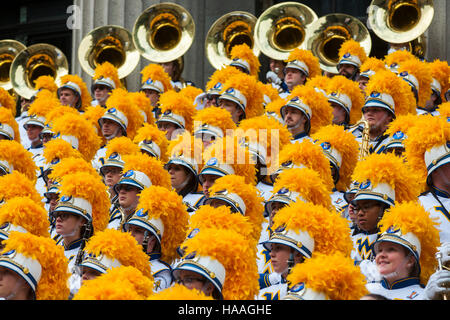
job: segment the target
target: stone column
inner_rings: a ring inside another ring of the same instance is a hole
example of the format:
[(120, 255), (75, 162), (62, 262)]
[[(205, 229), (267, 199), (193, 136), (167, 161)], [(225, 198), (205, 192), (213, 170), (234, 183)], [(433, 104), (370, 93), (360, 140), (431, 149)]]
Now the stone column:
[(435, 59), (439, 59), (445, 61), (450, 61), (450, 30), (449, 26), (450, 22), (450, 2), (446, 0), (434, 0), (434, 15), (432, 23), (428, 29), (425, 34), (427, 38), (427, 46), (426, 57), (427, 61), (432, 61)]
[[(227, 0), (228, 1), (192, 0), (160, 1), (151, 0), (74, 0), (74, 4), (80, 8), (82, 21), (81, 28), (73, 30), (73, 53), (71, 73), (80, 75), (89, 87), (91, 83), (91, 77), (82, 70), (78, 60), (78, 47), (82, 39), (92, 30), (98, 27), (106, 25), (116, 25), (124, 27), (131, 32), (135, 22), (139, 15), (147, 8), (155, 3), (168, 2), (173, 2), (182, 6), (188, 10), (192, 16), (195, 22), (196, 29), (194, 41), (192, 45), (185, 55), (185, 65), (183, 74), (183, 78), (193, 81), (197, 86), (203, 89), (210, 75), (214, 72), (214, 68), (210, 64), (205, 55), (205, 40), (208, 30), (215, 21), (223, 15), (229, 12), (238, 10), (245, 11), (255, 14), (255, 1)], [(139, 64), (133, 72), (126, 79), (127, 86), (129, 91), (138, 91), (140, 82), (140, 72), (145, 66), (151, 62), (141, 56)]]

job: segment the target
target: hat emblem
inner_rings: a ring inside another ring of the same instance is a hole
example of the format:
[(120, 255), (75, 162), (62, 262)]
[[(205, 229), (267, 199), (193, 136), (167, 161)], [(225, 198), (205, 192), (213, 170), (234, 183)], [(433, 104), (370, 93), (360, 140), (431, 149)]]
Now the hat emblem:
[(286, 194), (290, 191), (286, 188), (285, 187), (281, 188), (277, 193), (280, 194), (284, 195), (282, 194)]
[(295, 98), (294, 96), (291, 100), (292, 102), (296, 102), (299, 101), (299, 97), (297, 95)]
[(334, 97), (337, 96), (337, 92), (332, 92), (331, 95), (332, 96)]
[(447, 141), (446, 145), (448, 149), (449, 147), (450, 149), (450, 141)]
[(294, 292), (295, 293), (300, 291), (304, 289), (305, 287), (304, 283), (299, 283), (293, 286), (293, 287), (289, 289), (290, 292)]
[(193, 253), (189, 253), (185, 258), (186, 259), (192, 259), (196, 256), (196, 252), (191, 252)]
[(372, 92), (370, 95), (370, 97), (374, 98), (378, 98), (381, 94), (378, 92)]
[(69, 202), (72, 198), (72, 196), (62, 196), (60, 200), (62, 202)]
[(126, 172), (123, 176), (126, 178), (130, 177), (134, 175), (134, 171), (132, 170), (130, 170)]
[(322, 149), (325, 150), (329, 150), (331, 148), (331, 144), (328, 142), (323, 142), (321, 145)]
[(116, 113), (117, 112), (116, 108), (112, 108), (107, 111), (109, 113)]
[(52, 160), (51, 163), (53, 165), (54, 165), (60, 162), (60, 159), (58, 158), (56, 158)]
[(292, 160), (288, 160), (290, 161), (287, 161), (283, 163), (282, 162), (282, 167), (291, 167), (293, 163)]
[(408, 76), (408, 72), (406, 71), (404, 71), (400, 73), (400, 76), (403, 77)]
[(371, 183), (370, 180), (368, 180), (365, 182), (360, 184), (359, 188), (363, 190), (364, 190), (370, 187)]
[(148, 213), (146, 210), (145, 212), (143, 208), (142, 208), (140, 209), (135, 213), (136, 215), (136, 216), (140, 217), (144, 217), (148, 215)]
[(275, 233), (282, 233), (284, 230), (285, 232), (286, 226), (284, 223), (283, 225), (282, 225), (275, 229)]
[(390, 226), (386, 231), (386, 233), (392, 234), (401, 232), (401, 230), (400, 229), (396, 229), (394, 226)]
[(154, 82), (150, 77), (146, 82), (146, 84), (150, 84), (149, 85), (154, 83)]
[(343, 55), (344, 58), (348, 58), (352, 55), (349, 53), (347, 53)]
[(450, 122), (450, 117), (447, 117), (447, 122)]
[(222, 83), (219, 82), (215, 84), (213, 88), (216, 89), (221, 89), (222, 87)]
[(110, 159), (114, 159), (118, 157), (120, 155), (116, 152), (115, 152), (111, 154), (109, 158)]
[(212, 159), (208, 160), (207, 165), (210, 166), (214, 166), (218, 164), (218, 159), (216, 158), (210, 158)]
[(60, 137), (62, 135), (58, 132), (57, 134), (53, 135), (54, 140), (55, 139)]
[(168, 110), (164, 112), (164, 116), (165, 114), (166, 116), (171, 114), (173, 112), (170, 110)]
[(400, 131), (397, 131), (393, 136), (393, 138), (399, 140), (397, 139), (402, 139), (404, 137), (404, 133)]
[(234, 88), (230, 88), (226, 90), (226, 93), (231, 94), (232, 94), (236, 91), (235, 90)]
[(153, 142), (151, 139), (149, 140), (144, 140), (143, 143), (146, 144), (151, 145)]
[(188, 239), (192, 239), (200, 230), (199, 228), (196, 228), (192, 230), (187, 237)]
[(392, 63), (390, 66), (390, 68), (395, 68), (399, 65), (396, 63)]

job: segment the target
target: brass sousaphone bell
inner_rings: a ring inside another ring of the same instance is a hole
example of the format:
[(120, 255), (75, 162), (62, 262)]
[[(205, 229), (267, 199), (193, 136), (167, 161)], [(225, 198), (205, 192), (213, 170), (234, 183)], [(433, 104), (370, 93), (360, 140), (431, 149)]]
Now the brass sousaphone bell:
[(231, 50), (235, 45), (246, 44), (251, 48), (254, 54), (258, 57), (260, 53), (260, 49), (254, 39), (254, 30), (257, 19), (255, 16), (250, 13), (243, 11), (234, 11), (224, 15), (214, 22), (207, 34), (205, 41), (205, 45), (206, 55), (210, 63), (215, 69), (219, 69), (231, 63)]
[(434, 13), (433, 0), (373, 0), (368, 8), (368, 25), (379, 38), (391, 44), (406, 44), (409, 51), (418, 56), (423, 56), (425, 51), (424, 32), (428, 29), (433, 19)]
[(0, 43), (0, 87), (8, 91), (13, 89), (10, 77), (10, 71), (12, 63), (15, 58), (20, 52), (26, 48), (26, 46), (20, 42), (15, 40), (11, 40), (7, 39), (8, 40), (1, 40)]
[(143, 57), (152, 62), (157, 63), (163, 63), (173, 61), (179, 59), (185, 54), (192, 44), (195, 36), (195, 23), (191, 15), (186, 9), (179, 5), (174, 3), (159, 3), (151, 6), (144, 11), (137, 19), (134, 25), (132, 33), (132, 38), (137, 49)]
[(118, 78), (122, 79), (129, 75), (138, 65), (140, 57), (139, 53), (136, 49), (132, 40), (131, 33), (126, 29), (122, 27), (113, 25), (105, 25), (97, 28), (88, 33), (81, 41), (78, 50), (78, 58), (82, 69), (92, 77), (95, 75), (95, 68), (105, 62), (111, 63), (118, 71)]
[(263, 12), (257, 20), (254, 33), (255, 41), (264, 55), (276, 60), (286, 60), (293, 49), (301, 47), (306, 35), (306, 30), (310, 24), (319, 18), (312, 9), (303, 4), (295, 2), (283, 2), (270, 7)]
[(12, 63), (10, 70), (10, 75), (11, 83), (16, 93), (24, 98), (29, 99), (35, 94), (35, 81), (41, 76), (50, 76), (54, 78), (56, 83), (63, 76), (68, 74), (68, 62), (66, 57), (60, 49), (52, 45), (44, 43), (40, 43), (29, 46), (17, 54)]
[(318, 57), (321, 69), (330, 73), (337, 74), (337, 65), (339, 61), (339, 49), (344, 42), (350, 39), (357, 41), (364, 49), (367, 55), (369, 55), (372, 47), (372, 41), (368, 30), (364, 24), (358, 19), (352, 16), (345, 14), (329, 14), (319, 18), (308, 27), (306, 34), (306, 38), (302, 45), (303, 49), (311, 50), (314, 56)]

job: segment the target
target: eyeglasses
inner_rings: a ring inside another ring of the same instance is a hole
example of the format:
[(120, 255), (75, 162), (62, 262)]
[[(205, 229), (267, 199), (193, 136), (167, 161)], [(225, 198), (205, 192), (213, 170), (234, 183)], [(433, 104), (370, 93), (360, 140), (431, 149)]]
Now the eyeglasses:
[(204, 283), (206, 282), (206, 279), (191, 277), (187, 277), (183, 279), (178, 279), (174, 281), (178, 284), (182, 284), (184, 285), (188, 284), (191, 284), (195, 282), (199, 282)]
[(134, 190), (138, 190), (138, 188), (130, 185), (124, 184), (123, 184), (119, 186), (118, 189), (119, 193), (122, 189), (123, 190), (126, 192), (132, 191)]
[(362, 211), (363, 213), (367, 213), (367, 211), (373, 207), (378, 206), (380, 205), (377, 203), (367, 203), (367, 204), (360, 206), (355, 206), (354, 211), (357, 212)]
[(58, 212), (53, 214), (54, 218), (57, 219), (59, 218), (61, 221), (65, 221), (66, 220), (70, 217), (76, 216), (74, 215), (69, 213), (63, 212)]

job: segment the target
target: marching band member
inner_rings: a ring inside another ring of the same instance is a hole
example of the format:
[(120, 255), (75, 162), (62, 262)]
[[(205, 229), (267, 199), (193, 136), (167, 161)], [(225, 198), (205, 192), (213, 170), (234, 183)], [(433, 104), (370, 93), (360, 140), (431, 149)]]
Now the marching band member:
[(428, 112), (433, 112), (430, 110), (424, 110), (427, 101), (430, 97), (432, 93), (431, 87), (432, 79), (431, 70), (428, 63), (421, 61), (417, 59), (410, 59), (400, 63), (398, 69), (398, 76), (407, 82), (411, 88), (416, 100), (417, 109), (416, 110), (417, 114), (422, 114)]
[(142, 77), (140, 91), (145, 93), (146, 97), (149, 99), (151, 104), (153, 108), (153, 114), (155, 119), (158, 119), (160, 115), (160, 111), (158, 106), (159, 102), (160, 95), (170, 90), (173, 90), (173, 88), (169, 74), (165, 71), (163, 67), (158, 64), (148, 64), (141, 72)]
[(127, 301), (146, 300), (152, 295), (153, 282), (152, 279), (146, 276), (138, 269), (132, 266), (120, 266), (118, 267), (110, 268), (104, 273), (95, 278), (85, 282), (78, 292), (73, 296), (72, 300), (110, 300), (114, 301), (121, 300)]
[(179, 91), (183, 88), (190, 85), (195, 86), (195, 85), (192, 81), (186, 80), (182, 78), (182, 74), (184, 69), (184, 56), (182, 56), (172, 61), (165, 62), (160, 64), (164, 69), (165, 72), (169, 75), (171, 80), (171, 84), (174, 90)]
[(390, 299), (405, 300), (423, 299), (424, 286), (433, 272), (437, 269), (437, 261), (435, 257), (436, 249), (439, 244), (439, 237), (435, 222), (417, 201), (400, 203), (389, 210), (379, 222), (380, 230), (380, 236), (374, 244), (375, 262), (381, 279), (368, 283), (366, 287), (370, 292), (382, 295)]
[(407, 137), (407, 133), (409, 129), (413, 127), (416, 123), (418, 119), (416, 114), (408, 114), (399, 116), (389, 124), (386, 134), (389, 136), (389, 142), (385, 145), (384, 153), (388, 153), (391, 152), (400, 157), (404, 156), (405, 148), (404, 141)]
[(92, 98), (86, 85), (84, 81), (77, 75), (66, 74), (60, 78), (61, 84), (57, 91), (57, 95), (62, 105), (66, 105), (74, 108), (82, 113), (92, 102)]
[(94, 75), (92, 79), (93, 81), (91, 87), (91, 94), (94, 99), (91, 105), (94, 106), (99, 105), (106, 109), (106, 102), (110, 95), (113, 90), (121, 87), (120, 80), (118, 76), (118, 70), (110, 63), (106, 61), (96, 67)]
[(66, 257), (69, 259), (69, 271), (76, 274), (76, 268), (81, 261), (78, 255), (80, 250), (84, 247), (85, 241), (91, 237), (93, 233), (101, 231), (105, 229), (108, 223), (109, 217), (109, 198), (106, 187), (102, 182), (99, 176), (88, 172), (79, 172), (75, 173), (70, 173), (60, 177), (60, 184), (59, 189), (61, 196), (53, 213), (55, 220), (55, 232), (61, 236), (57, 243), (64, 247)]
[(220, 95), (223, 88), (223, 84), (230, 78), (234, 75), (240, 74), (242, 72), (236, 68), (232, 66), (228, 65), (220, 69), (215, 70), (213, 74), (209, 78), (206, 84), (205, 89), (205, 93), (196, 98), (197, 104), (197, 108), (200, 109), (206, 108), (212, 106), (218, 106), (218, 102), (217, 100)]
[(116, 229), (123, 231), (123, 226), (135, 211), (139, 201), (140, 194), (144, 189), (153, 185), (165, 187), (170, 190), (170, 176), (167, 171), (163, 168), (163, 163), (155, 158), (141, 153), (124, 155), (121, 159), (125, 162), (123, 169), (124, 173), (119, 181), (114, 187), (118, 197), (119, 208), (112, 213), (109, 221), (108, 228)]
[(153, 280), (147, 255), (142, 250), (142, 248), (131, 234), (117, 230), (111, 229), (106, 229), (96, 233), (87, 241), (82, 259), (79, 266), (82, 276), (78, 285), (79, 292), (93, 280), (110, 271), (119, 267), (132, 267), (139, 271), (144, 277)]
[(243, 43), (244, 44), (238, 44), (233, 46), (230, 53), (230, 57), (231, 61), (229, 65), (234, 67), (246, 74), (248, 74), (257, 78), (259, 73), (260, 67), (260, 63), (258, 57), (256, 57), (252, 50), (247, 44)]
[[(183, 203), (185, 204), (190, 215), (202, 204), (205, 198), (203, 192), (199, 191), (199, 181), (198, 174), (202, 165), (203, 142), (199, 139), (186, 132), (184, 134), (179, 136), (176, 140), (171, 141), (168, 147), (168, 153), (169, 159), (164, 165), (164, 167), (170, 175), (172, 188), (175, 192), (183, 197)], [(210, 107), (215, 109), (222, 110), (215, 107)], [(209, 110), (209, 108), (200, 111)]]
[(396, 205), (405, 201), (415, 201), (420, 193), (421, 187), (418, 177), (410, 168), (404, 164), (403, 159), (398, 157), (393, 154), (372, 154), (357, 163), (352, 176), (352, 180), (361, 182), (357, 191), (351, 203), (354, 207), (356, 214), (356, 227), (353, 232), (352, 237), (354, 245), (352, 256), (356, 264), (360, 264), (364, 260), (371, 260), (375, 255), (373, 251), (373, 245), (378, 238), (379, 227), (378, 223), (388, 209)]
[(431, 110), (436, 110), (442, 103), (445, 99), (445, 94), (448, 90), (450, 85), (449, 82), (450, 67), (446, 61), (442, 61), (436, 58), (433, 62), (428, 63), (429, 67), (431, 70), (432, 79), (431, 86), (432, 92), (430, 98), (426, 101), (425, 108)]
[(110, 211), (111, 215), (119, 207), (118, 198), (118, 192), (117, 194), (114, 187), (120, 180), (123, 173), (124, 162), (122, 159), (123, 155), (136, 154), (140, 152), (139, 148), (130, 138), (122, 136), (109, 140), (106, 146), (106, 159), (104, 164), (100, 168), (99, 172), (103, 178), (105, 184), (108, 188), (108, 192), (110, 196), (111, 204)]
[(283, 299), (287, 292), (287, 285), (286, 278), (296, 264), (303, 263), (306, 259), (310, 259), (317, 252), (325, 254), (330, 254), (337, 252), (349, 256), (352, 245), (348, 230), (347, 221), (327, 208), (298, 199), (298, 201), (290, 204), (277, 212), (274, 218), (273, 232), (269, 240), (262, 243), (270, 252), (271, 261), (275, 273), (281, 274), (281, 282), (260, 290), (258, 296), (258, 300), (278, 300)]
[(284, 70), (284, 81), (289, 89), (279, 95), (283, 98), (285, 98), (290, 95), (293, 89), (297, 86), (306, 84), (307, 79), (313, 78), (321, 74), (321, 71), (318, 58), (313, 55), (311, 51), (307, 50), (301, 49), (296, 48), (290, 52), (288, 59), (286, 61), (286, 66)]
[(327, 98), (313, 87), (308, 85), (301, 86), (297, 86), (288, 97), (288, 103), (279, 110), (283, 120), (293, 137), (290, 143), (299, 143), (305, 140), (311, 139), (310, 135), (314, 133), (323, 126), (331, 124), (333, 116), (332, 113), (332, 108)]
[[(415, 105), (411, 102), (412, 95), (410, 87), (401, 78), (396, 76), (393, 72), (380, 70), (375, 73), (370, 79), (366, 89), (367, 97), (364, 105), (362, 109), (364, 119), (368, 122), (369, 128), (369, 153), (382, 153), (389, 138), (385, 132), (391, 121), (397, 116), (410, 113), (414, 113)], [(356, 139), (362, 144), (362, 137)]]
[[(352, 181), (351, 176), (358, 161), (358, 156), (359, 144), (351, 133), (344, 130), (343, 126), (332, 125), (323, 127), (317, 132), (312, 137), (316, 144), (320, 145), (326, 157), (329, 159), (331, 167), (331, 172), (335, 186), (332, 195), (333, 205), (338, 213), (342, 214), (348, 205), (344, 196), (345, 191), (349, 188)], [(337, 76), (332, 79), (336, 78), (341, 76)]]
[(57, 246), (53, 240), (49, 238), (34, 235), (30, 233), (13, 232), (8, 240), (5, 241), (5, 246), (0, 257), (0, 264), (1, 280), (2, 284), (0, 292), (0, 299), (9, 300), (67, 300), (69, 296), (69, 289), (67, 285), (68, 278), (67, 267), (68, 262), (61, 247)]
[(167, 140), (172, 140), (176, 138), (178, 134), (180, 134), (185, 131), (192, 132), (193, 128), (193, 118), (196, 112), (195, 106), (193, 104), (188, 98), (180, 93), (173, 90), (170, 90), (161, 95), (159, 102), (159, 106), (161, 111), (161, 115), (156, 122), (158, 129), (165, 132)]
[(255, 239), (255, 245), (261, 234), (261, 230), (263, 221), (263, 217), (262, 213), (264, 209), (262, 200), (255, 185), (246, 184), (244, 177), (233, 174), (218, 178), (209, 190), (210, 196), (205, 200), (204, 205), (209, 205), (213, 207), (223, 206), (224, 205), (230, 207), (233, 213), (240, 214), (248, 218), (249, 223), (252, 225), (253, 230), (251, 234), (252, 238)]
[(355, 124), (362, 118), (362, 112), (361, 110), (365, 100), (364, 95), (356, 82), (348, 79), (342, 75), (337, 75), (329, 80), (326, 90), (328, 93), (328, 100), (333, 109), (333, 117), (332, 124), (344, 126), (348, 130), (350, 126)]
[[(132, 101), (126, 90), (118, 88), (114, 90), (108, 99), (106, 105), (106, 109), (98, 121), (103, 137), (105, 138), (106, 142), (117, 137), (126, 136), (133, 140), (136, 133), (143, 123), (143, 117), (139, 109)], [(98, 148), (92, 163), (93, 167), (98, 170), (104, 164), (105, 160), (106, 147), (105, 145)]]
[(288, 89), (287, 85), (284, 80), (284, 71), (286, 66), (286, 62), (282, 60), (278, 60), (270, 58), (269, 59), (269, 69), (270, 69), (266, 74), (266, 81), (272, 86), (279, 92), (287, 91)]
[(172, 270), (171, 266), (178, 255), (177, 249), (185, 239), (188, 223), (189, 216), (181, 196), (172, 190), (157, 186), (150, 186), (142, 191), (136, 211), (124, 225), (125, 230), (129, 232), (135, 237), (139, 244), (143, 246), (143, 250), (149, 257), (151, 272), (154, 279), (154, 292), (158, 292), (171, 286), (173, 281), (172, 276)]
[(360, 44), (360, 43), (352, 39), (344, 41), (338, 51), (339, 59), (337, 66), (336, 65), (339, 74), (353, 81), (357, 80), (360, 72), (360, 68), (367, 58), (367, 55), (364, 49)]
[(184, 254), (181, 260), (172, 271), (176, 282), (182, 284), (188, 288), (195, 288), (210, 296), (218, 300), (253, 300), (258, 292), (258, 275), (257, 271), (255, 249), (252, 242), (236, 231), (228, 229), (202, 228), (196, 235), (186, 239), (181, 246), (184, 250)]
[(152, 279), (146, 276), (137, 268), (130, 266), (122, 266), (109, 269), (104, 273), (95, 278), (85, 282), (78, 292), (73, 296), (72, 300), (110, 300), (114, 301), (121, 300), (127, 301), (146, 300), (152, 295), (153, 282)]
[(379, 59), (375, 57), (369, 57), (364, 61), (366, 62), (362, 63), (360, 69), (361, 71), (358, 77), (357, 81), (360, 89), (364, 95), (365, 97), (366, 95), (366, 90), (367, 84), (372, 75), (373, 75), (379, 70), (386, 70), (386, 66), (383, 60)]
[[(265, 211), (270, 216), (267, 222), (263, 226), (259, 243), (263, 243), (269, 239), (273, 229), (274, 218), (278, 211), (284, 207), (294, 202), (300, 201), (305, 201), (328, 208), (332, 208), (331, 199), (331, 191), (327, 188), (317, 172), (311, 169), (304, 167), (300, 168), (291, 168), (283, 171), (278, 175), (274, 185), (274, 193), (265, 204)], [(258, 262), (258, 270), (261, 275), (260, 284), (261, 289), (270, 285), (279, 283), (281, 279), (278, 273), (274, 272), (270, 260), (270, 251), (266, 249), (263, 245), (258, 244), (258, 255), (260, 260)]]
[(283, 146), (289, 144), (292, 137), (288, 129), (277, 120), (272, 117), (265, 115), (249, 118), (240, 122), (239, 129), (236, 134), (241, 134), (239, 130), (243, 129), (242, 136), (242, 142), (254, 156), (254, 161), (256, 165), (257, 188), (265, 201), (269, 199), (272, 193), (273, 186), (270, 177), (270, 173), (276, 165), (275, 161), (276, 155)]
[(450, 241), (448, 210), (450, 210), (449, 199), (450, 188), (447, 177), (447, 173), (450, 166), (448, 162), (449, 149), (447, 144), (450, 139), (450, 128), (447, 118), (437, 116), (425, 115), (419, 117), (412, 128), (407, 133), (407, 137), (404, 142), (405, 148), (405, 155), (408, 163), (415, 172), (419, 174), (423, 192), (419, 197), (419, 201), (430, 214), (430, 216), (439, 221), (438, 229), (440, 233), (440, 239), (441, 243)]
[(134, 139), (133, 142), (139, 146), (140, 152), (156, 158), (164, 163), (168, 161), (167, 149), (168, 149), (169, 142), (166, 137), (164, 132), (158, 129), (156, 125), (148, 123), (144, 123), (142, 127), (138, 130)]
[(0, 175), (5, 175), (17, 171), (23, 174), (35, 184), (37, 179), (36, 173), (38, 169), (33, 159), (32, 153), (28, 151), (19, 143), (13, 140), (0, 140)]
[(263, 103), (264, 99), (263, 94), (258, 87), (258, 80), (253, 76), (242, 73), (233, 76), (226, 81), (223, 86), (220, 97), (218, 99), (218, 106), (225, 109), (230, 112), (233, 121), (237, 126), (241, 120), (250, 118), (264, 114), (264, 108)]

